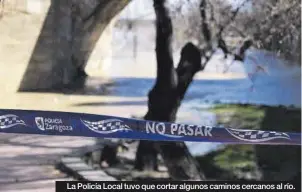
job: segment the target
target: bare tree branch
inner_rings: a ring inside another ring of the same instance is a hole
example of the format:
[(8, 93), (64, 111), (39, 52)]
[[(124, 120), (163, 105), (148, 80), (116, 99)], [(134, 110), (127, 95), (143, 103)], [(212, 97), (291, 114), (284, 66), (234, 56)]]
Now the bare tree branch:
[[(207, 20), (208, 20), (206, 13), (207, 6), (209, 2), (206, 0), (201, 0), (199, 6), (202, 25), (202, 32), (205, 39), (208, 45), (206, 49), (202, 51), (205, 60), (201, 65), (201, 70), (205, 70), (204, 69), (206, 65), (209, 61), (214, 53), (215, 53), (216, 49), (214, 49), (212, 45), (213, 43), (212, 37), (212, 33)], [(226, 43), (222, 36), (223, 31), (225, 30), (227, 26), (231, 24), (235, 19), (239, 11), (249, 0), (244, 0), (232, 13), (232, 15), (228, 21), (222, 26), (220, 26), (220, 28), (216, 35), (217, 39), (217, 47), (221, 49), (224, 53), (226, 59), (227, 55), (231, 53), (230, 52)], [(212, 20), (216, 20), (212, 17), (211, 18)], [(239, 54), (237, 55), (241, 55), (243, 54)], [(241, 49), (244, 50), (246, 49)]]
[(202, 35), (203, 33), (204, 38), (207, 43), (208, 48), (212, 48), (212, 46), (211, 42), (212, 38), (211, 36), (212, 36), (211, 32), (207, 19), (206, 8), (207, 10), (207, 0), (201, 0), (200, 3), (199, 7), (200, 11), (201, 21)]
[(239, 11), (249, 0), (246, 0), (244, 1), (232, 12), (232, 16), (230, 18), (225, 24), (226, 25), (222, 26), (216, 36), (218, 37), (222, 37), (221, 36), (226, 27), (229, 26), (230, 23), (233, 22), (237, 15)]

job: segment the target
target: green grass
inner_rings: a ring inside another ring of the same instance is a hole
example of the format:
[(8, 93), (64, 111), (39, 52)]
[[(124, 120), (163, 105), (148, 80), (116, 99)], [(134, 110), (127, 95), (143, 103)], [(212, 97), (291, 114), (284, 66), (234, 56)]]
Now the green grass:
[[(269, 107), (263, 106), (241, 105), (217, 105), (209, 110), (213, 112), (217, 115), (217, 123), (229, 127), (243, 129), (254, 129), (284, 131), (292, 131), (301, 132), (301, 109), (289, 109), (282, 107)], [(256, 153), (257, 148), (253, 145), (227, 145), (222, 149), (211, 152), (204, 156), (198, 156), (197, 159), (200, 163), (201, 167), (209, 177), (224, 179), (253, 179), (260, 180), (259, 169), (257, 162), (257, 157), (259, 158)], [(280, 154), (268, 149), (261, 157), (262, 158), (267, 159), (267, 162), (281, 167), (284, 162), (296, 159), (299, 157), (286, 157), (286, 151), (280, 151)], [(300, 170), (297, 160), (292, 163)], [(282, 157), (285, 158), (282, 162), (278, 162)], [(267, 171), (278, 172), (278, 170), (269, 170)], [(292, 150), (290, 147), (288, 150)]]
[(216, 114), (218, 120), (217, 124), (222, 124), (226, 126), (230, 126), (231, 127), (241, 129), (239, 128), (246, 129), (259, 129), (260, 127), (261, 122), (265, 114), (265, 112), (263, 108), (258, 106), (244, 105), (218, 105), (210, 110)]

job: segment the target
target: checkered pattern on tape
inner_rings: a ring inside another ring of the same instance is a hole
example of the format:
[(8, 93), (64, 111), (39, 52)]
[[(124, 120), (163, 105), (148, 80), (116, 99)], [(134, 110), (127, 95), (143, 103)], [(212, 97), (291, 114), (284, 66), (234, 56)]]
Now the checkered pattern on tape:
[(90, 128), (97, 130), (107, 131), (110, 130), (121, 129), (128, 128), (128, 126), (127, 125), (123, 125), (121, 121), (108, 121), (110, 122), (103, 121), (93, 122), (85, 121), (86, 124), (89, 125)]
[(10, 125), (19, 124), (24, 124), (24, 121), (19, 118), (18, 116), (14, 115), (4, 115), (0, 116), (0, 128), (4, 128), (10, 126)]
[(280, 136), (285, 136), (280, 133), (275, 132), (261, 131), (233, 131), (234, 134), (241, 138), (246, 139), (259, 139), (275, 137)]

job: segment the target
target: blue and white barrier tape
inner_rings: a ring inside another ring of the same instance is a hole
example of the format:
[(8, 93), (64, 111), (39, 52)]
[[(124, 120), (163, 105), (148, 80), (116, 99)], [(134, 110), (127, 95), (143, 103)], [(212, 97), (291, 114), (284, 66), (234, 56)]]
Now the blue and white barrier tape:
[(131, 139), (144, 140), (167, 141), (179, 141), (202, 142), (214, 142), (234, 144), (250, 144), (279, 145), (301, 145), (301, 133), (289, 133), (272, 131), (250, 130), (227, 128), (221, 128), (198, 125), (193, 125), (174, 123), (150, 121), (102, 115), (98, 115), (79, 113), (45, 111), (27, 110), (20, 110), (0, 109), (0, 132), (5, 133), (34, 134), (48, 135), (71, 136), (93, 137), (102, 138), (112, 138)]

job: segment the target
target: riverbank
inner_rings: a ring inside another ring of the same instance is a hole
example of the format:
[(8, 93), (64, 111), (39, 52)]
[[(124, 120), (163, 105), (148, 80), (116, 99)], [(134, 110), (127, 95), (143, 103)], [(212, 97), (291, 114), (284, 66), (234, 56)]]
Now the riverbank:
[[(260, 180), (285, 180), (296, 179), (301, 180), (295, 177), (301, 178), (300, 174), (301, 166), (301, 146), (265, 146), (243, 145), (225, 145), (225, 146), (215, 151), (210, 152), (205, 155), (196, 157), (205, 173), (210, 177), (215, 178), (231, 180), (231, 179)], [(274, 131), (293, 132), (301, 133), (301, 110), (297, 108), (293, 109), (282, 107), (259, 106), (251, 105), (219, 105), (211, 109), (213, 111), (217, 114), (217, 123), (224, 126), (242, 129), (257, 129)]]

